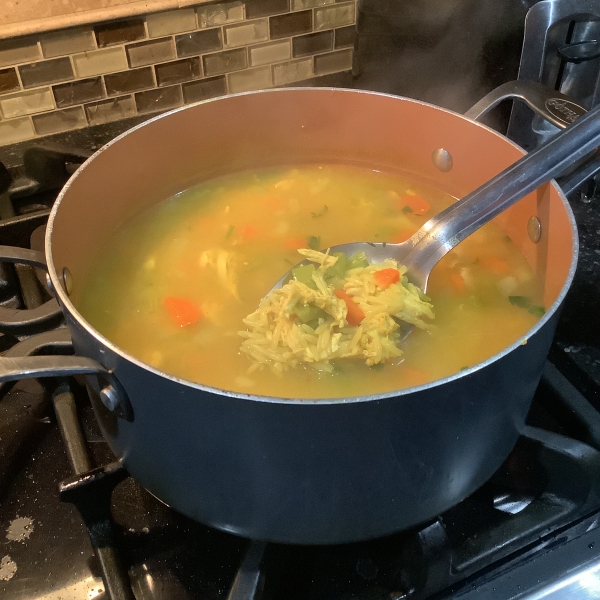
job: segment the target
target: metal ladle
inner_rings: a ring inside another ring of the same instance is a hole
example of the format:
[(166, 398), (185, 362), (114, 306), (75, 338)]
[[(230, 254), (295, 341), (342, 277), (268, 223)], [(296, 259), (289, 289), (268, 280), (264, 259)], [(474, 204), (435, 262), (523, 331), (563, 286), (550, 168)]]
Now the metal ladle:
[[(407, 267), (409, 280), (425, 292), (431, 270), (446, 254), (462, 241), (496, 216), (539, 187), (561, 173), (600, 145), (600, 104), (542, 146), (522, 158), (480, 187), (427, 221), (411, 238), (399, 244), (360, 242), (349, 243), (329, 247), (331, 252), (342, 252), (348, 256), (363, 251), (370, 263), (378, 263), (390, 258)], [(280, 288), (290, 277), (291, 272), (287, 272), (272, 289)]]

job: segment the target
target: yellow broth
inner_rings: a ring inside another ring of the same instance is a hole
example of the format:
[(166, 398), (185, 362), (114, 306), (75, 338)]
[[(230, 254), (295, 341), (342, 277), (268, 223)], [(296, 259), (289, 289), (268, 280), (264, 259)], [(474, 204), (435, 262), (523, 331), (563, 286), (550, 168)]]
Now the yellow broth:
[[(404, 176), (345, 166), (327, 165), (239, 173), (203, 183), (154, 206), (119, 229), (101, 248), (72, 299), (83, 316), (103, 335), (133, 356), (172, 375), (222, 389), (278, 397), (331, 398), (379, 393), (414, 386), (448, 376), (493, 356), (529, 330), (543, 313), (540, 303), (540, 291), (531, 268), (507, 235), (493, 223), (485, 226), (447, 255), (433, 270), (428, 289), (436, 315), (432, 331), (415, 330), (402, 345), (404, 352), (401, 363), (369, 368), (361, 361), (338, 362), (333, 374), (322, 374), (309, 367), (290, 369), (281, 377), (266, 369), (247, 374), (251, 361), (239, 351), (243, 318), (256, 309), (261, 298), (286, 271), (301, 258), (295, 248), (311, 246), (320, 248), (353, 241), (394, 242), (405, 240), (429, 218), (456, 200), (440, 191)], [(175, 298), (193, 304), (202, 315), (188, 326), (169, 310), (169, 299)]]

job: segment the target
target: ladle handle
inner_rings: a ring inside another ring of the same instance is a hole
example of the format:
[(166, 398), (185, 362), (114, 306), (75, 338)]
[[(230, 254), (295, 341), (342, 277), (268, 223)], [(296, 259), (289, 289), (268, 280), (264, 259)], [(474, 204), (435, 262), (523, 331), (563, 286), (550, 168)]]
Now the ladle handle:
[(431, 270), (443, 256), (472, 233), (541, 185), (549, 181), (600, 145), (600, 104), (548, 142), (525, 156), (483, 185), (443, 211), (426, 223), (415, 235), (414, 246), (405, 259), (405, 264), (411, 264), (411, 270), (416, 279), (421, 279), (420, 284), (424, 285)]

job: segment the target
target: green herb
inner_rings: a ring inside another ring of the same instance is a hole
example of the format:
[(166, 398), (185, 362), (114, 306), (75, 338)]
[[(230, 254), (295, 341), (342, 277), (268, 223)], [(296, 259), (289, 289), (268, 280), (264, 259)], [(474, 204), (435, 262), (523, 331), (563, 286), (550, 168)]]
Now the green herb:
[(524, 296), (509, 296), (508, 298), (510, 303), (520, 308), (526, 309), (531, 314), (535, 316), (540, 317), (545, 314), (545, 307), (538, 305), (532, 305), (531, 298)]
[(370, 368), (375, 371), (380, 371), (384, 368), (384, 364), (382, 363), (378, 363), (371, 365), (371, 367)]
[(310, 236), (308, 239), (308, 245), (311, 249), (319, 251), (321, 244), (321, 237), (319, 236)]
[(328, 206), (326, 205), (324, 205), (322, 209), (319, 211), (315, 212), (311, 212), (311, 214), (313, 218), (317, 218), (322, 216), (326, 214), (328, 210)]
[(529, 297), (523, 296), (509, 296), (508, 299), (511, 304), (520, 308), (529, 309), (531, 306), (531, 301)]
[(402, 208), (402, 212), (408, 214), (408, 213), (412, 213), (414, 212), (412, 208), (409, 206), (407, 205)]
[(382, 242), (382, 247), (385, 248), (387, 244), (387, 242)]
[(225, 236), (226, 239), (229, 239), (233, 232), (235, 227), (234, 225), (230, 225)]
[(284, 258), (284, 262), (285, 262), (291, 266), (293, 267), (293, 266), (298, 263), (295, 263), (288, 259)]
[(459, 371), (460, 372), (468, 369), (470, 367), (464, 366), (460, 368)]

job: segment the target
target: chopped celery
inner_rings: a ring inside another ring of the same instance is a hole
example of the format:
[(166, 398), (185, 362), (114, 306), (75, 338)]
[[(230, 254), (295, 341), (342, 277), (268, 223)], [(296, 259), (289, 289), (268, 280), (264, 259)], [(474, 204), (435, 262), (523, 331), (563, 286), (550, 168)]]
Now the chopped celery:
[(292, 269), (292, 275), (295, 280), (299, 282), (303, 283), (312, 289), (317, 289), (316, 285), (312, 278), (312, 274), (315, 272), (315, 268), (314, 264), (309, 264), (307, 265), (301, 265)]
[(324, 275), (327, 282), (330, 283), (330, 280), (335, 278), (342, 279), (346, 273), (348, 269), (348, 259), (344, 253), (340, 252), (336, 252), (331, 255), (337, 257), (337, 260), (335, 264), (327, 269), (326, 270)]
[(327, 313), (323, 310), (315, 305), (302, 303), (297, 303), (293, 310), (293, 311), (299, 318), (301, 322), (308, 324), (313, 321), (318, 321), (319, 317), (324, 319), (327, 317)]
[(366, 256), (364, 252), (358, 252), (351, 256), (348, 260), (348, 269), (358, 268), (361, 267), (363, 268), (368, 266), (368, 262)]

